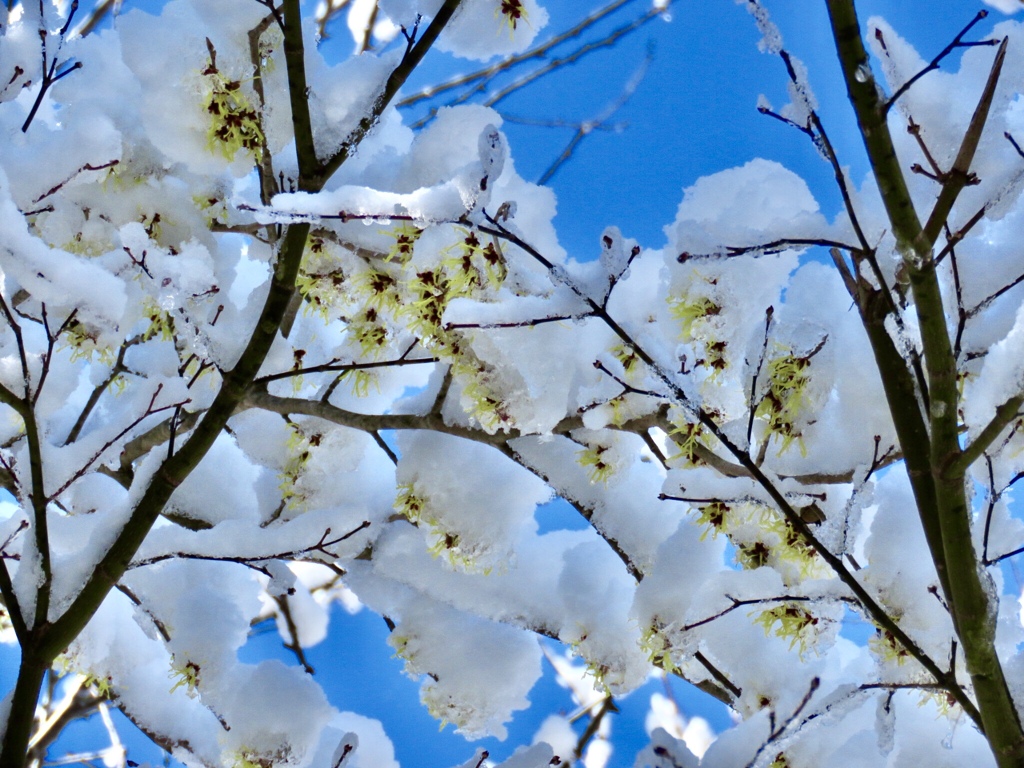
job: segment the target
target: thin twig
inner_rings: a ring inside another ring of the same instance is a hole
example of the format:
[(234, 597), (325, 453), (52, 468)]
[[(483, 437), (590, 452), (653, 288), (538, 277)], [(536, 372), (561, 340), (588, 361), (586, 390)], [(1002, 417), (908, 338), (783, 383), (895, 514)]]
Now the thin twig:
[(687, 252), (680, 253), (677, 257), (678, 263), (684, 263), (693, 259), (715, 259), (723, 256), (730, 257), (744, 255), (773, 255), (792, 250), (801, 250), (811, 247), (833, 248), (854, 253), (860, 253), (862, 249), (842, 242), (823, 238), (783, 238), (764, 243), (747, 246), (723, 246), (722, 252), (698, 254)]
[(123, 0), (98, 0), (93, 9), (79, 27), (73, 32), (73, 36), (78, 37), (83, 37), (94, 31), (97, 27), (111, 11), (117, 12)]
[(49, 34), (45, 27), (45, 15), (41, 10), (39, 34), (41, 45), (41, 56), (42, 62), (40, 88), (35, 100), (21, 128), (22, 133), (26, 133), (34, 119), (48, 90), (57, 82), (83, 66), (79, 60), (67, 67), (68, 61), (58, 62), (60, 52), (78, 7), (78, 0), (72, 0), (64, 26), (58, 32), (59, 41), (52, 59), (48, 63), (47, 46), (47, 41)]
[(483, 79), (488, 82), (497, 75), (514, 67), (519, 64), (536, 59), (547, 59), (547, 53), (562, 43), (577, 37), (587, 29), (625, 5), (636, 0), (615, 0), (591, 14), (571, 28), (523, 53), (508, 57), (480, 70), (460, 76), (441, 84), (425, 88), (399, 101), (396, 106), (400, 108), (410, 106), (421, 101), (434, 98), (443, 93)]
[(106, 379), (94, 388), (82, 410), (64, 442), (64, 445), (69, 445), (77, 440), (89, 416), (99, 401), (102, 394), (112, 386), (118, 377), (127, 370), (124, 365), (124, 358), (128, 347), (139, 342), (140, 336), (125, 342), (119, 349), (117, 358)]
[(695, 660), (703, 666), (714, 678), (722, 686), (737, 699), (742, 695), (742, 689), (738, 687), (715, 666), (699, 649), (694, 655)]
[[(629, 100), (634, 94), (645, 76), (653, 57), (653, 50), (649, 45), (645, 58), (637, 68), (627, 82), (618, 98), (611, 103), (594, 118), (581, 123), (564, 149), (542, 174), (536, 183), (542, 186), (548, 183), (563, 165), (570, 160), (578, 147), (594, 130), (603, 127)], [(496, 98), (486, 101), (487, 106), (492, 106), (501, 99)], [(525, 83), (516, 87), (523, 87)]]
[(299, 640), (298, 629), (291, 611), (287, 595), (276, 595), (274, 599), (285, 622), (290, 640), (285, 643), (285, 648), (293, 652), (306, 674), (314, 675), (315, 671), (308, 661), (303, 648)]
[(765, 743), (760, 746), (751, 760), (747, 765), (747, 768), (752, 768), (757, 762), (760, 756), (769, 745), (776, 741), (784, 734), (791, 724), (797, 720), (810, 701), (813, 695), (820, 685), (820, 677), (813, 677), (803, 698), (788, 718), (780, 725), (773, 729)]
[(288, 370), (262, 376), (254, 381), (254, 385), (261, 386), (277, 380), (324, 372), (347, 372), (361, 370), (370, 370), (380, 368), (437, 363), (439, 359), (431, 357), (408, 359), (400, 358), (395, 360), (361, 363), (342, 363), (336, 360), (325, 364)]
[[(953, 52), (956, 48), (998, 44), (998, 41), (992, 40), (969, 43), (962, 43), (963, 37), (979, 22), (988, 16), (988, 11), (981, 10), (932, 61), (908, 80), (896, 90), (882, 106), (883, 114), (887, 113), (899, 98), (908, 91), (910, 87), (926, 74), (938, 68), (942, 60)], [(880, 34), (880, 30), (876, 30), (876, 34)]]
[(602, 700), (599, 708), (596, 713), (591, 715), (590, 721), (584, 731), (580, 736), (574, 749), (575, 758), (578, 760), (582, 759), (584, 751), (589, 743), (597, 734), (604, 717), (609, 713), (619, 711), (614, 702), (612, 695), (608, 694)]
[(748, 453), (752, 447), (752, 435), (756, 412), (755, 403), (758, 379), (766, 357), (770, 331), (774, 310), (773, 305), (766, 308), (765, 319), (764, 338), (757, 365), (751, 379), (750, 394), (748, 405), (748, 422), (746, 436)]
[(333, 561), (338, 557), (327, 548), (343, 542), (371, 525), (370, 521), (364, 521), (353, 529), (333, 539), (329, 539), (332, 529), (328, 527), (315, 544), (299, 549), (249, 556), (219, 556), (185, 552), (181, 551), (158, 555), (131, 562), (129, 569), (150, 566), (170, 559), (184, 559), (232, 563), (248, 566), (256, 566), (256, 570), (271, 575), (262, 564), (275, 560), (294, 560), (313, 553), (319, 553)]
[(154, 392), (144, 413), (136, 418), (114, 436), (110, 438), (77, 470), (55, 491), (46, 498), (47, 501), (59, 498), (70, 486), (84, 475), (103, 455), (107, 450), (119, 441), (148, 417), (165, 411), (177, 409), (190, 401), (186, 400), (157, 408), (153, 407), (164, 385), (159, 384)]

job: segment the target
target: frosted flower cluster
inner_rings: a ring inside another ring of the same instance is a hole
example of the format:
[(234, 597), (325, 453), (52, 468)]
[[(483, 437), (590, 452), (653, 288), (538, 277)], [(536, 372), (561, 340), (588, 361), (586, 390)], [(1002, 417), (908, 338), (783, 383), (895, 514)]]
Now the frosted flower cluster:
[[(706, 725), (656, 700), (638, 766), (993, 765), (973, 712), (976, 683), (933, 554), (934, 535), (904, 465), (913, 459), (889, 407), (876, 346), (919, 387), (908, 398), (937, 424), (952, 415), (955, 441), (987, 445), (964, 470), (970, 495), (962, 540), (979, 561), (989, 612), (980, 619), (1013, 700), (1024, 701), (1023, 631), (1017, 601), (997, 564), (1024, 544), (1012, 496), (1024, 469), (1024, 327), (1020, 286), (1021, 154), (1003, 135), (1024, 136), (1018, 84), (1024, 76), (1024, 26), (1004, 20), (994, 34), (1009, 40), (988, 120), (934, 267), (955, 352), (954, 411), (923, 385), (922, 353), (935, 338), (909, 287), (919, 267), (892, 229), (876, 179), (846, 180), (850, 208), (836, 217), (824, 214), (805, 181), (775, 161), (755, 159), (688, 185), (662, 243), (639, 243), (610, 225), (584, 264), (568, 257), (554, 230), (555, 194), (521, 179), (498, 112), (475, 104), (446, 108), (415, 132), (386, 102), (428, 32), (441, 50), (475, 61), (528, 49), (548, 19), (535, 0), (381, 0), (379, 24), (403, 44), (329, 64), (297, 2), (170, 0), (158, 16), (131, 10), (106, 31), (73, 37), (55, 2), (0, 14), (0, 323), (0, 483), (9, 494), (0, 523), (3, 640), (22, 644), (21, 687), (41, 684), (32, 669), (54, 669), (121, 710), (185, 766), (396, 766), (391, 738), (376, 720), (335, 708), (302, 664), (239, 661), (251, 623), (270, 617), (296, 654), (328, 637), (330, 603), (378, 612), (428, 711), (470, 739), (505, 734), (542, 672), (543, 637), (563, 642), (577, 663), (561, 662), (581, 705), (637, 690), (655, 670), (680, 676), (731, 706), (738, 725), (714, 739)], [(897, 129), (911, 117), (921, 134), (893, 129), (898, 156), (917, 158), (923, 145), (942, 169), (953, 163), (992, 64), (993, 46), (970, 46), (958, 68), (923, 77), (887, 115)], [(871, 19), (869, 41), (891, 93), (926, 63), (883, 19)], [(572, 756), (570, 725), (556, 717), (502, 766), (536, 768)], [(804, 66), (793, 59), (789, 105), (780, 116), (812, 133), (817, 107)], [(559, 496), (589, 525), (540, 533), (537, 508)], [(928, 211), (945, 176), (911, 173), (907, 195)], [(760, 2), (748, 2), (769, 54), (784, 54), (782, 36)], [(40, 85), (40, 44), (65, 75)], [(868, 622), (870, 639), (858, 643), (842, 630), (853, 616)], [(19, 693), (3, 705), (14, 715), (36, 700)], [(890, 297), (869, 334), (873, 296)]]

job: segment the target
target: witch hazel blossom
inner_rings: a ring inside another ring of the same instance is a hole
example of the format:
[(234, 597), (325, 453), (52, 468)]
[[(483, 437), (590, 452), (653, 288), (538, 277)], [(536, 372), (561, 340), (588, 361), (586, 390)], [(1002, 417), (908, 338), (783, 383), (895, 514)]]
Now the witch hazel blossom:
[[(555, 195), (519, 177), (496, 110), (470, 104), (440, 110), (429, 127), (414, 131), (389, 104), (430, 40), (460, 57), (480, 60), (529, 50), (549, 18), (533, 0), (381, 0), (377, 13), (405, 33), (407, 44), (329, 64), (299, 2), (171, 0), (158, 17), (132, 10), (101, 34), (69, 35), (71, 7), (30, 3), (5, 17), (0, 48), (0, 125), (11, 140), (0, 147), (0, 483), (13, 498), (0, 531), (1, 636), (20, 645), (22, 659), (0, 758), (8, 766), (46, 759), (32, 751), (57, 705), (40, 692), (44, 669), (82, 688), (85, 714), (114, 704), (186, 766), (393, 766), (394, 750), (380, 723), (335, 709), (306, 667), (303, 648), (329, 638), (331, 600), (379, 612), (427, 710), (471, 739), (504, 735), (543, 670), (538, 635), (565, 643), (597, 696), (629, 694), (657, 670), (681, 676), (730, 706), (743, 721), (706, 747), (701, 765), (822, 765), (854, 752), (870, 765), (904, 753), (926, 762), (972, 766), (1019, 750), (1020, 620), (998, 569), (1020, 542), (1013, 487), (1020, 478), (1019, 261), (1013, 231), (1021, 202), (1010, 170), (1022, 162), (1012, 142), (982, 140), (971, 168), (946, 168), (976, 114), (1012, 137), (1019, 110), (1006, 85), (1024, 74), (1016, 23), (997, 27), (1007, 46), (969, 45), (959, 69), (920, 78), (891, 112), (879, 84), (846, 65), (860, 123), (894, 144), (888, 155), (866, 146), (877, 177), (855, 189), (829, 147), (807, 73), (760, 2), (748, 2), (767, 53), (784, 57), (792, 103), (777, 114), (806, 134), (831, 165), (848, 207), (833, 226), (802, 179), (776, 162), (760, 158), (691, 183), (658, 251), (606, 228), (593, 266), (569, 260), (554, 234)], [(252, 621), (273, 618), (296, 663), (240, 661)], [(882, 21), (871, 22), (892, 90), (923, 60)], [(696, 766), (695, 740), (659, 729), (638, 761)], [(921, 231), (888, 212), (961, 195), (949, 220)], [(585, 530), (538, 533), (537, 508), (558, 494), (586, 524)], [(552, 764), (554, 750), (543, 743), (512, 753), (508, 768)], [(847, 612), (864, 617), (871, 638), (853, 643), (842, 631)], [(911, 165), (927, 146), (943, 146), (923, 174)], [(839, 39), (842, 63), (863, 65), (861, 52)], [(586, 759), (608, 757), (602, 736)], [(853, 3), (837, 0), (831, 10), (853, 15)]]

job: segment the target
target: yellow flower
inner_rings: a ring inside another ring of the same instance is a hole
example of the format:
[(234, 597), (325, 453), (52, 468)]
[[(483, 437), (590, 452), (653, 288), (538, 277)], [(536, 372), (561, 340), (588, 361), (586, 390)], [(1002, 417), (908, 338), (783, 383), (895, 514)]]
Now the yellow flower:
[(210, 126), (207, 132), (208, 145), (211, 152), (219, 149), (226, 160), (233, 160), (238, 150), (243, 149), (258, 161), (262, 155), (265, 139), (258, 114), (242, 89), (242, 81), (228, 79), (216, 68), (214, 48), (208, 40), (211, 56), (206, 68), (200, 73), (207, 78), (210, 90), (202, 106), (210, 117)]
[(804, 608), (795, 603), (785, 603), (761, 612), (755, 622), (763, 627), (766, 635), (771, 634), (773, 627), (775, 636), (790, 639), (790, 650), (798, 646), (802, 656), (812, 646), (817, 637), (816, 630), (820, 620)]
[(408, 222), (389, 231), (385, 230), (381, 232), (395, 239), (395, 243), (389, 250), (385, 260), (389, 261), (396, 260), (403, 265), (412, 258), (415, 244), (424, 231)]
[(782, 444), (779, 451), (780, 455), (787, 450), (794, 440), (798, 441), (802, 454), (806, 452), (801, 437), (801, 432), (795, 425), (805, 401), (810, 378), (807, 369), (810, 365), (810, 357), (798, 357), (788, 352), (772, 359), (767, 363), (768, 389), (755, 411), (756, 416), (766, 421), (769, 432), (782, 437)]

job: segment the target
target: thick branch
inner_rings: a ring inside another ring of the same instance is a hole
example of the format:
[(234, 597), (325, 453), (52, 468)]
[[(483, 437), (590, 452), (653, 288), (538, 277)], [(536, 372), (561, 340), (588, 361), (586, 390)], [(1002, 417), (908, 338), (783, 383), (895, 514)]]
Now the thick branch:
[[(32, 472), (32, 490), (37, 546), (40, 551), (43, 577), (36, 603), (36, 619), (29, 642), (22, 644), (22, 663), (10, 707), (10, 715), (0, 754), (0, 768), (20, 768), (24, 762), (37, 698), (45, 670), (85, 627), (113, 587), (117, 584), (171, 496), (205, 456), (245, 396), (277, 336), (295, 290), (295, 284), (311, 224), (302, 222), (288, 226), (276, 247), (277, 258), (263, 308), (235, 368), (222, 373), (220, 391), (176, 454), (170, 441), (167, 458), (140, 491), (130, 517), (91, 572), (69, 607), (54, 622), (48, 622), (50, 580), (48, 543), (46, 539), (46, 506), (38, 432), (29, 403), (29, 378), (19, 327), (0, 296), (0, 308), (17, 337), (25, 374), (26, 394), (22, 399), (7, 390), (0, 391), (0, 400), (14, 408), (25, 421)], [(423, 37), (411, 48), (389, 80), (385, 90), (338, 154), (322, 165), (317, 158), (308, 107), (301, 23), (300, 0), (283, 0), (284, 42), (299, 171), (298, 189), (317, 192), (344, 162), (378, 118), (459, 5), (460, 0), (447, 0)], [(57, 74), (56, 80), (71, 70)]]
[(47, 498), (44, 487), (43, 463), (39, 430), (34, 411), (27, 402), (20, 413), (24, 421), (29, 453), (31, 480), (31, 491), (29, 496), (33, 511), (33, 529), (35, 533), (35, 544), (40, 560), (41, 582), (38, 586), (33, 627), (38, 628), (47, 622), (52, 585), (52, 565), (46, 512), (47, 508)]
[(352, 428), (371, 434), (381, 430), (433, 430), (491, 445), (498, 446), (520, 434), (515, 430), (502, 434), (489, 435), (481, 431), (455, 425), (446, 424), (440, 413), (433, 412), (425, 415), (413, 414), (364, 414), (346, 410), (320, 400), (313, 401), (302, 398), (292, 398), (276, 396), (260, 390), (255, 390), (247, 394), (239, 409), (255, 407), (284, 415), (300, 414), (317, 417), (341, 426)]
[(927, 527), (938, 525), (943, 547), (937, 548), (929, 541), (935, 564), (948, 570), (946, 597), (978, 699), (979, 726), (983, 728), (999, 766), (1018, 766), (1024, 758), (1024, 733), (995, 648), (994, 607), (980, 577), (980, 565), (972, 544), (971, 513), (967, 503), (964, 474), (949, 471), (960, 459), (958, 412), (957, 370), (945, 318), (941, 292), (931, 252), (934, 241), (920, 224), (885, 119), (886, 109), (872, 77), (853, 0), (827, 0), (832, 28), (848, 92), (897, 244), (907, 270), (917, 312), (929, 384), (930, 404), (928, 416), (930, 434), (929, 461), (923, 466), (912, 465), (910, 457), (925, 448), (903, 444), (911, 477), (927, 472), (935, 486), (934, 507), (918, 496), (919, 511)]
[(22, 645), (23, 653), (17, 679), (12, 697), (0, 754), (0, 768), (23, 768), (30, 735), (33, 727), (38, 696), (46, 672), (51, 662), (31, 653), (31, 646)]
[(156, 473), (125, 526), (97, 565), (74, 601), (64, 614), (53, 623), (40, 646), (40, 652), (52, 658), (62, 651), (81, 631), (110, 590), (119, 580), (177, 486), (184, 481), (205, 455), (244, 396), (248, 386), (257, 373), (271, 346), (293, 291), (309, 228), (309, 224), (296, 224), (289, 227), (284, 237), (278, 262), (266, 302), (247, 346), (235, 368), (224, 373), (221, 389), (203, 418), (178, 452), (168, 459)]
[(15, 592), (6, 561), (0, 551), (0, 593), (20, 646), (24, 647), (28, 640), (28, 628), (24, 619), (17, 596)]
[(298, 189), (302, 191), (320, 191), (326, 178), (320, 179), (308, 100), (309, 90), (306, 79), (304, 46), (300, 5), (296, 0), (285, 0), (284, 5), (284, 47), (289, 89), (289, 94), (299, 170)]

